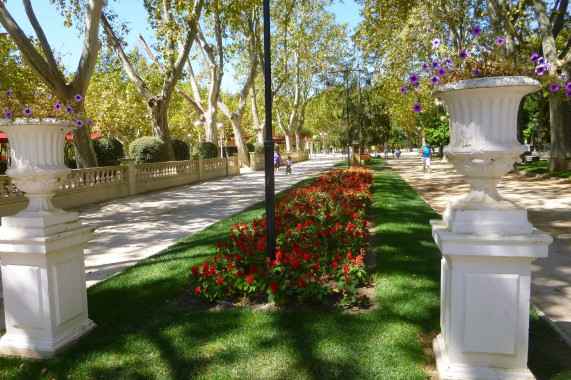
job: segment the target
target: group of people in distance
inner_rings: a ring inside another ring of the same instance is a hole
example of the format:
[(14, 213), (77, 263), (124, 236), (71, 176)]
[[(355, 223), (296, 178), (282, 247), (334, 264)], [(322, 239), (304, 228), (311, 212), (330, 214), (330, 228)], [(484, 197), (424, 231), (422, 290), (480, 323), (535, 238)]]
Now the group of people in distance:
[[(274, 153), (274, 167), (276, 172), (278, 172), (281, 164), (281, 156), (278, 150), (277, 149)], [(287, 175), (290, 174), (291, 176), (292, 160), (291, 156), (288, 156), (286, 162), (286, 170), (285, 174)]]
[[(432, 157), (431, 148), (428, 142), (429, 141), (425, 141), (425, 145), (420, 148), (421, 159), (422, 165), (423, 173), (431, 173), (431, 159)], [(276, 172), (278, 172), (281, 165), (281, 156), (278, 150), (274, 151), (274, 167)], [(285, 175), (291, 174), (292, 165), (292, 161), (291, 156), (288, 156), (286, 162), (286, 168)], [(399, 146), (394, 147), (394, 144), (391, 148), (392, 155), (397, 157), (397, 159), (400, 159), (401, 151)], [(386, 143), (384, 146), (384, 158), (388, 160), (388, 146)]]

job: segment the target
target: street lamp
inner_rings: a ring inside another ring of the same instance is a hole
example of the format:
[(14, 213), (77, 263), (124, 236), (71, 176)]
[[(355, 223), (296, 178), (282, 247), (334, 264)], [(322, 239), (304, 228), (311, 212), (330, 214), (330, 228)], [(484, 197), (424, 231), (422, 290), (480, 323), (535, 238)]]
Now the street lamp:
[(217, 127), (220, 132), (220, 156), (221, 158), (224, 156), (223, 149), (223, 143), (222, 145), (224, 132), (224, 127), (223, 123), (219, 123), (218, 122)]
[[(355, 72), (359, 73), (359, 77), (357, 81), (359, 88), (359, 103), (361, 102), (361, 98), (360, 73), (367, 70), (359, 67), (355, 68), (346, 68), (342, 70), (330, 71), (326, 73), (343, 73), (345, 82), (346, 104), (346, 118), (347, 140), (347, 168), (350, 169), (350, 151), (351, 141), (350, 132), (349, 109), (349, 72)], [(329, 92), (335, 89), (329, 82), (326, 82), (326, 86), (322, 88), (321, 92)], [(362, 88), (368, 90), (374, 88), (371, 83), (370, 79), (367, 78), (366, 85)]]
[(275, 186), (274, 181), (273, 158), (274, 143), (272, 133), (272, 92), (271, 69), (271, 39), (270, 16), (270, 0), (263, 0), (263, 12), (264, 70), (264, 89), (266, 130), (266, 134), (264, 143), (265, 153), (265, 188), (266, 210), (266, 255), (270, 262), (276, 258), (275, 214)]
[(202, 139), (201, 138), (200, 127), (201, 127), (203, 123), (199, 120), (198, 120), (194, 122), (194, 127), (197, 129), (199, 137), (198, 138), (198, 143), (200, 143)]

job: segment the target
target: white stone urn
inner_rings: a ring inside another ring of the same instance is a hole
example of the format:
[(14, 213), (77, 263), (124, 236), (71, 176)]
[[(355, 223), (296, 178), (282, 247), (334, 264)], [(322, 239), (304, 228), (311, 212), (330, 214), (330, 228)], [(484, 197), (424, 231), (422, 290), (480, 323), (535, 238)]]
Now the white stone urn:
[(71, 122), (54, 119), (17, 119), (13, 122), (0, 121), (0, 128), (8, 137), (11, 151), (10, 166), (6, 173), (29, 200), (29, 204), (25, 210), (20, 211), (19, 216), (41, 216), (62, 214), (64, 211), (55, 207), (50, 200), (55, 195), (55, 191), (61, 186), (61, 181), (71, 172), (64, 162), (64, 146), (66, 134), (76, 128)]
[(538, 81), (527, 77), (489, 77), (453, 82), (437, 86), (431, 96), (444, 100), (450, 115), (450, 144), (444, 147), (445, 156), (464, 177), (471, 187), (467, 196), (454, 202), (445, 212), (444, 221), (452, 232), (463, 233), (517, 233), (530, 234), (532, 230), (531, 224), (527, 222), (527, 213), (501, 197), (497, 190), (497, 185), (515, 162), (519, 162), (519, 156), (525, 151), (525, 147), (517, 141), (517, 115), (520, 102), (524, 95), (540, 90), (541, 85)]

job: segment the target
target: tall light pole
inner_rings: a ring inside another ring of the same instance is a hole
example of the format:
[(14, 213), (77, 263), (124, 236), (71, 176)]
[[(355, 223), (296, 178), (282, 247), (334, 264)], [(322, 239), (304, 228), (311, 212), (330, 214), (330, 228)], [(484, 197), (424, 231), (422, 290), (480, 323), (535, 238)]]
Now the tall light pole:
[(217, 127), (220, 132), (220, 157), (223, 158), (224, 156), (223, 150), (223, 146), (222, 142), (223, 142), (224, 131), (224, 127), (223, 123), (219, 123), (218, 122)]
[[(361, 102), (360, 73), (367, 70), (359, 67), (355, 68), (348, 68), (346, 65), (346, 68), (342, 70), (331, 71), (327, 71), (327, 73), (343, 73), (344, 77), (345, 84), (346, 102), (346, 112), (347, 146), (347, 168), (350, 169), (350, 150), (351, 142), (350, 131), (349, 108), (349, 82), (348, 77), (350, 72), (359, 72), (359, 77), (357, 81), (359, 88), (359, 102)], [(322, 88), (322, 92), (329, 92), (334, 90), (336, 88), (332, 87), (327, 82), (326, 87)], [(366, 86), (362, 89), (372, 89), (373, 87), (371, 84), (370, 80), (367, 80)]]
[(270, 7), (269, 0), (263, 0), (264, 46), (264, 78), (265, 100), (265, 126), (266, 130), (264, 143), (265, 153), (265, 187), (266, 209), (266, 256), (271, 260), (275, 260), (276, 254), (275, 249), (276, 245), (275, 228), (275, 186), (274, 181), (273, 158), (274, 145), (272, 131), (272, 96), (271, 73), (271, 49), (270, 38), (271, 34), (270, 25)]
[(200, 128), (201, 127), (203, 123), (199, 120), (198, 120), (194, 122), (194, 127), (197, 129), (198, 133), (198, 143), (199, 145), (201, 141), (201, 137)]

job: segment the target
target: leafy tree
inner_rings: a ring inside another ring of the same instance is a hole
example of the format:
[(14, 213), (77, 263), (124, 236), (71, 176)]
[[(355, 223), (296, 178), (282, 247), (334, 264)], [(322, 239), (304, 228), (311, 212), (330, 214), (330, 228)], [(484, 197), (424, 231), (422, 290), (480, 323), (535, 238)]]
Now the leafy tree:
[[(99, 26), (104, 0), (71, 0), (71, 5), (78, 14), (81, 9), (85, 9), (84, 27), (84, 36), (83, 51), (77, 69), (74, 74), (67, 78), (65, 73), (55, 56), (42, 28), (37, 19), (32, 7), (30, 0), (22, 0), (25, 11), (37, 37), (38, 44), (34, 44), (22, 30), (12, 17), (5, 4), (0, 1), (0, 22), (20, 51), (23, 58), (27, 61), (30, 68), (59, 100), (70, 104), (76, 94), (80, 94), (83, 98), (79, 103), (78, 113), (82, 113), (84, 109), (84, 102), (88, 86), (95, 67), (100, 45), (98, 37)], [(92, 167), (97, 166), (97, 160), (93, 149), (89, 127), (85, 124), (82, 128), (78, 128), (73, 131), (75, 149), (79, 167)], [(65, 0), (58, 0), (57, 3), (62, 7), (66, 5)]]
[[(136, 87), (122, 70), (119, 61), (114, 58), (110, 49), (104, 49), (96, 67), (88, 92), (85, 106), (89, 115), (93, 115), (94, 125), (94, 131), (113, 136), (119, 140), (127, 147), (133, 140), (142, 135), (151, 135), (150, 117), (145, 104), (138, 94)], [(156, 75), (152, 79), (150, 70), (139, 52), (135, 50), (128, 55), (129, 60), (133, 62), (138, 72), (143, 73), (146, 81), (158, 83), (160, 79)]]
[[(106, 34), (108, 44), (114, 49), (116, 54), (129, 78), (136, 85), (139, 96), (146, 101), (152, 125), (153, 133), (164, 141), (167, 151), (168, 160), (174, 160), (174, 153), (172, 147), (170, 131), (168, 127), (168, 108), (175, 87), (182, 74), (184, 62), (187, 58), (198, 31), (198, 23), (202, 10), (204, 0), (195, 0), (191, 8), (187, 3), (173, 0), (149, 0), (145, 4), (149, 12), (149, 19), (157, 34), (157, 38), (164, 43), (163, 55), (165, 69), (163, 71), (163, 83), (158, 93), (153, 94), (148, 85), (129, 60), (124, 51), (122, 44), (107, 16), (103, 14), (101, 18), (101, 22)], [(180, 38), (184, 42), (178, 54), (176, 47)]]

